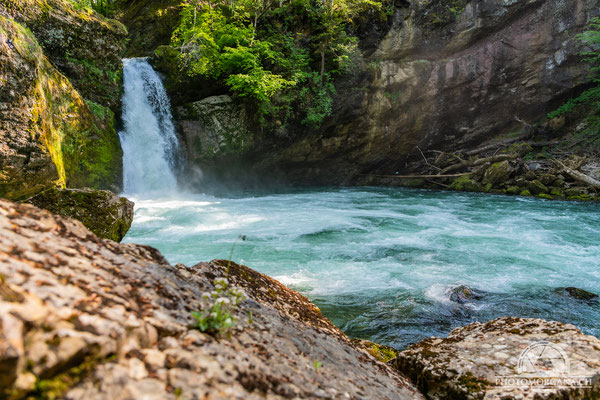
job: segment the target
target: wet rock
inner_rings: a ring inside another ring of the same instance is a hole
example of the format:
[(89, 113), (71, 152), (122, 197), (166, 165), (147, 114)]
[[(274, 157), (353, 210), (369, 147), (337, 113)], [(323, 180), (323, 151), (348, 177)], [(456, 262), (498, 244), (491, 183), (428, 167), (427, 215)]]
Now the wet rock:
[(461, 304), (468, 303), (472, 302), (473, 300), (477, 300), (481, 298), (481, 294), (478, 292), (465, 285), (461, 285), (451, 289), (449, 295), (449, 299), (453, 302)]
[[(429, 399), (524, 399), (595, 399), (600, 388), (600, 381), (596, 378), (600, 367), (600, 339), (584, 334), (573, 325), (535, 319), (505, 317), (485, 323), (476, 323), (453, 330), (446, 338), (431, 338), (411, 346), (390, 363), (400, 371), (412, 378)], [(587, 387), (541, 386), (535, 383), (539, 379), (558, 377), (581, 379)], [(523, 378), (532, 378), (533, 386), (521, 383)]]
[(538, 179), (531, 181), (528, 186), (529, 191), (534, 195), (537, 195), (548, 192), (548, 188), (542, 183), (538, 180), (536, 180)]
[(598, 295), (579, 288), (573, 287), (568, 287), (563, 289), (568, 295), (578, 300), (583, 300), (587, 301), (594, 300), (598, 300), (599, 296)]
[[(16, 204), (0, 199), (0, 274), (5, 277), (4, 287), (21, 295), (16, 302), (0, 298), (0, 379), (3, 398), (17, 389), (25, 391), (33, 373), (39, 398), (100, 399), (166, 399), (185, 398), (194, 399), (335, 398), (424, 399), (403, 375), (360, 350), (305, 297), (270, 278), (246, 267), (221, 261), (202, 263), (192, 267), (168, 264), (158, 251), (149, 247), (101, 240), (78, 221), (57, 216), (28, 204)], [(226, 275), (228, 268), (230, 283), (244, 290), (248, 298), (234, 313), (238, 320), (230, 336), (217, 339), (193, 328), (192, 312), (201, 309), (201, 294), (214, 290), (213, 279)]]
[(27, 200), (27, 202), (62, 216), (74, 218), (80, 221), (89, 229), (100, 237), (120, 242), (129, 229), (133, 220), (134, 203), (109, 191), (88, 189), (61, 189), (51, 188)]

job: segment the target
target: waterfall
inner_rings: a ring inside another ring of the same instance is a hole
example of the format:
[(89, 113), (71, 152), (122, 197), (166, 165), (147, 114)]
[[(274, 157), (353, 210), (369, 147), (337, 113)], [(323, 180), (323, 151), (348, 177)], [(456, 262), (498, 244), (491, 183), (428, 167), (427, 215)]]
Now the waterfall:
[(176, 155), (178, 150), (178, 143), (172, 119), (169, 99), (158, 75), (149, 64), (146, 59), (124, 59), (124, 92), (122, 102), (123, 106), (122, 117), (124, 128), (119, 134), (123, 151), (123, 164), (124, 192), (128, 194), (142, 195), (147, 194), (159, 195), (172, 193), (176, 190), (177, 184), (174, 171)]

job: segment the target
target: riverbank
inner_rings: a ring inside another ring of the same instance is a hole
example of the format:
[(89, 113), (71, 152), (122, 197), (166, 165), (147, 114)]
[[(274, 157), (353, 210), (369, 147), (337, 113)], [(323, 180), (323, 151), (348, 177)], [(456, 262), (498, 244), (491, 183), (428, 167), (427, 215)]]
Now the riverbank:
[[(598, 389), (593, 381), (589, 387), (530, 389), (522, 387), (503, 389), (483, 367), (504, 373), (514, 373), (520, 349), (535, 340), (547, 340), (565, 350), (577, 375), (592, 376), (599, 367), (593, 363), (600, 340), (582, 334), (572, 326), (539, 320), (507, 319), (484, 325), (476, 324), (455, 332), (447, 340), (433, 339), (412, 347), (386, 364), (371, 355), (373, 346), (359, 342), (352, 342), (304, 297), (271, 278), (225, 260), (191, 266), (168, 264), (157, 250), (146, 246), (118, 243), (97, 238), (79, 222), (56, 216), (31, 206), (0, 201), (0, 349), (0, 392), (11, 400), (27, 397), (81, 399), (179, 399), (282, 398), (382, 399), (456, 399), (455, 395), (499, 398), (507, 393), (522, 398), (548, 398), (559, 394), (572, 399), (590, 398)], [(215, 290), (215, 281), (228, 277), (228, 284), (243, 291), (244, 300), (231, 316), (237, 321), (227, 335), (206, 331), (194, 324), (193, 312), (202, 310), (203, 293)], [(493, 366), (481, 348), (494, 348), (505, 337), (516, 346), (505, 348), (503, 356), (491, 352)], [(469, 358), (471, 365), (461, 365), (458, 375), (445, 358), (459, 360), (471, 350), (478, 356)], [(476, 343), (470, 350), (460, 344)], [(413, 385), (403, 372), (416, 379)]]

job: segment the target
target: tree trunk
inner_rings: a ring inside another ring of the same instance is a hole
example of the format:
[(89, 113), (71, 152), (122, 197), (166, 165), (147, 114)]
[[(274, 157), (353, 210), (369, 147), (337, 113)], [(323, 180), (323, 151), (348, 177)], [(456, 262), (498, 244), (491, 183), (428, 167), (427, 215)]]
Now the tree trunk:
[(566, 173), (574, 179), (581, 182), (586, 184), (596, 189), (600, 189), (600, 181), (597, 180), (585, 174), (570, 168), (561, 162), (557, 160), (552, 161), (557, 165)]

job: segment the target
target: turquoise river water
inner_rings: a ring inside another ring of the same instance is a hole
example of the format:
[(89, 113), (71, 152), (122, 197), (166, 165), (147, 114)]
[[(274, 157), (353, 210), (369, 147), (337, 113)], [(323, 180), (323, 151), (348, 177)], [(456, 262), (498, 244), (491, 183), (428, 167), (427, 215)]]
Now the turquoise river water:
[[(386, 188), (331, 188), (265, 194), (251, 193), (235, 196), (182, 195), (178, 198), (146, 200), (133, 196), (136, 206), (134, 223), (125, 241), (155, 246), (172, 263), (180, 262), (190, 266), (198, 262), (229, 257), (233, 249), (232, 259), (273, 277), (310, 298), (337, 325), (351, 337), (359, 337), (400, 348), (429, 336), (446, 335), (452, 328), (475, 321), (483, 321), (504, 315), (538, 317), (573, 323), (589, 334), (600, 335), (600, 303), (573, 300), (556, 288), (575, 286), (600, 294), (600, 205), (487, 195)], [(478, 292), (479, 298), (460, 304), (450, 301), (450, 291), (458, 285), (467, 285)], [(246, 234), (245, 242), (236, 238)]]

